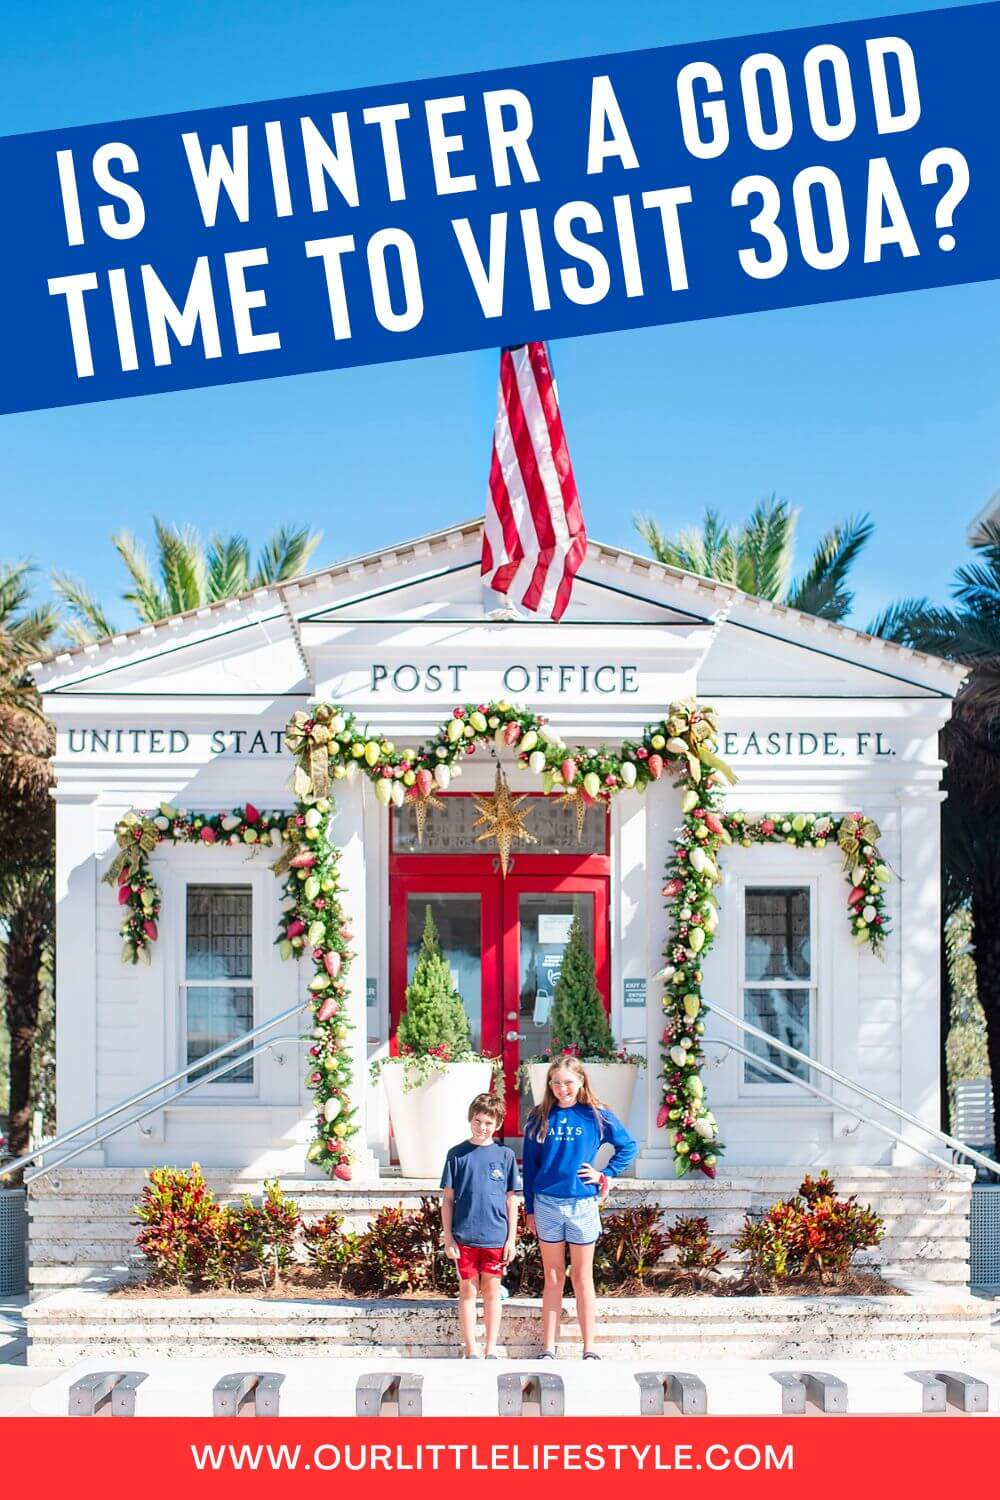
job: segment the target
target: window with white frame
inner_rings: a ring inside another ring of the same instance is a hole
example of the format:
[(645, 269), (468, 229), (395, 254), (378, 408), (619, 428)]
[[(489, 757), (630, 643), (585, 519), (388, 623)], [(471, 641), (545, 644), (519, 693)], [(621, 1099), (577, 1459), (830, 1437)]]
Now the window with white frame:
[[(814, 902), (810, 884), (759, 884), (743, 886), (742, 1008), (744, 1020), (809, 1056), (816, 1014), (816, 964), (813, 928)], [(748, 1049), (800, 1078), (809, 1079), (806, 1065), (747, 1033), (745, 1040)], [(780, 1076), (743, 1058), (743, 1085), (787, 1086)]]
[[(252, 1029), (254, 1022), (253, 954), (253, 902), (251, 885), (188, 884), (186, 888), (186, 927), (184, 977), (182, 982), (186, 1062), (191, 1064)], [(218, 1085), (252, 1084), (255, 1070), (252, 1058), (217, 1080)], [(194, 1068), (188, 1076), (192, 1081), (207, 1070)]]

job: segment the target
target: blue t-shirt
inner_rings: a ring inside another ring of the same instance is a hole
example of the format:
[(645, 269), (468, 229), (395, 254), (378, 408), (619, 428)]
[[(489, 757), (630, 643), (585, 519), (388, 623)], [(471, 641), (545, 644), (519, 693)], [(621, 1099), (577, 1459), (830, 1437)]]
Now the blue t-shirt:
[(508, 1193), (518, 1191), (520, 1186), (515, 1155), (509, 1147), (493, 1143), (482, 1146), (466, 1141), (448, 1151), (441, 1181), (441, 1188), (452, 1188), (454, 1195), (452, 1233), (457, 1243), (479, 1247), (499, 1248), (505, 1244), (508, 1234), (506, 1199)]
[(600, 1126), (591, 1105), (577, 1103), (568, 1109), (553, 1108), (549, 1114), (547, 1137), (540, 1143), (534, 1135), (531, 1121), (526, 1125), (523, 1155), (525, 1213), (533, 1213), (535, 1193), (561, 1198), (585, 1198), (598, 1196), (599, 1185), (586, 1182), (577, 1175), (580, 1167), (593, 1159), (602, 1143), (614, 1147), (613, 1155), (601, 1170), (609, 1177), (617, 1175), (634, 1160), (639, 1147), (620, 1120), (609, 1109), (600, 1109)]

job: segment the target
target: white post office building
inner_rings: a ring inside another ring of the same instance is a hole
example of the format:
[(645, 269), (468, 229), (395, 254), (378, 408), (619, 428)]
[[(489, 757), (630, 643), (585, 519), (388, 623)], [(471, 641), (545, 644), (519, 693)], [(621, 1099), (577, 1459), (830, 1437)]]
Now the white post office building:
[[(880, 850), (893, 871), (884, 961), (852, 940), (840, 851), (762, 845), (726, 848), (718, 936), (705, 970), (705, 997), (933, 1126), (939, 1122), (939, 734), (963, 675), (954, 666), (592, 541), (563, 621), (503, 618), (480, 582), (481, 520), (399, 545), (55, 657), (34, 670), (57, 733), (58, 1127), (66, 1131), (304, 998), (310, 967), (280, 960), (275, 944), (283, 882), (272, 877), (273, 850), (162, 843), (151, 856), (164, 904), (149, 966), (122, 963), (116, 892), (101, 879), (115, 853), (115, 824), (128, 810), (172, 805), (211, 814), (250, 802), (263, 810), (293, 807), (283, 730), (293, 711), (317, 700), (339, 703), (396, 745), (420, 743), (462, 702), (508, 700), (545, 715), (567, 743), (618, 745), (687, 696), (715, 706), (721, 717), (719, 751), (740, 777), (726, 804), (746, 811), (863, 812), (881, 827)], [(551, 985), (572, 913), (584, 921), (616, 1038), (649, 1058), (632, 1109), (640, 1179), (674, 1179), (673, 1151), (658, 1127), (662, 954), (667, 933), (662, 871), (680, 820), (679, 793), (669, 780), (588, 810), (580, 838), (572, 811), (511, 760), (504, 763), (513, 791), (536, 794), (528, 818), (539, 842), (517, 847), (505, 877), (492, 847), (476, 842), (471, 794), (492, 792), (497, 765), (483, 749), (469, 757), (418, 840), (410, 812), (380, 805), (366, 776), (336, 784), (336, 839), (357, 958), (349, 973), (360, 1125), (355, 1183), (392, 1182), (393, 1146), (381, 1094), (367, 1080), (367, 1058), (387, 1046), (430, 904), (479, 1046), (495, 1052), (502, 1035), (526, 1056), (544, 1046)], [(716, 1183), (698, 1182), (703, 1199), (735, 1178), (769, 1187), (823, 1166), (847, 1182), (946, 1181), (914, 1148), (933, 1146), (911, 1126), (775, 1050), (793, 1080), (771, 1073), (726, 1041), (763, 1056), (767, 1045), (718, 1019), (709, 1026), (705, 1087), (727, 1147)], [(259, 1054), (225, 1079), (191, 1091), (76, 1160), (86, 1172), (198, 1162), (236, 1175), (305, 1177), (312, 1114), (306, 1041), (292, 1041)], [(516, 1140), (522, 1115), (513, 1102), (506, 1135)]]

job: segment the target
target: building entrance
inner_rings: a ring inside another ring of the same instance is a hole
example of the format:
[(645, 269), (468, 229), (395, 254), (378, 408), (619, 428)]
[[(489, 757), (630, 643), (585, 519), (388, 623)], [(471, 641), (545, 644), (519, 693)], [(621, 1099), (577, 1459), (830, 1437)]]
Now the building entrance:
[(390, 838), (390, 1005), (393, 1036), (405, 1004), (405, 991), (415, 965), (428, 908), (433, 916), (442, 948), (467, 1012), (474, 1049), (503, 1058), (507, 1107), (504, 1134), (508, 1143), (518, 1146), (530, 1098), (517, 1092), (516, 1077), (521, 1060), (541, 1052), (549, 1040), (549, 1015), (572, 920), (578, 916), (594, 955), (596, 980), (607, 1009), (610, 999), (608, 818), (603, 806), (588, 808), (578, 843), (574, 809), (552, 797), (532, 797), (526, 824), (539, 840), (513, 853), (504, 878), (498, 855), (475, 841), (476, 806), (469, 794), (442, 795), (443, 808), (427, 817), (422, 844), (418, 841), (414, 817), (408, 808), (393, 812)]

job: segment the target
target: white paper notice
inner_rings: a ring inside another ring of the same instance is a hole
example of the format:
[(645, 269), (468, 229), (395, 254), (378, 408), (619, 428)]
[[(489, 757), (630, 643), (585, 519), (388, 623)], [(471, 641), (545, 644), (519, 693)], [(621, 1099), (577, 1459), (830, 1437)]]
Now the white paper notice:
[(573, 913), (565, 914), (540, 913), (538, 920), (538, 944), (554, 944), (565, 945), (568, 941), (573, 918)]

